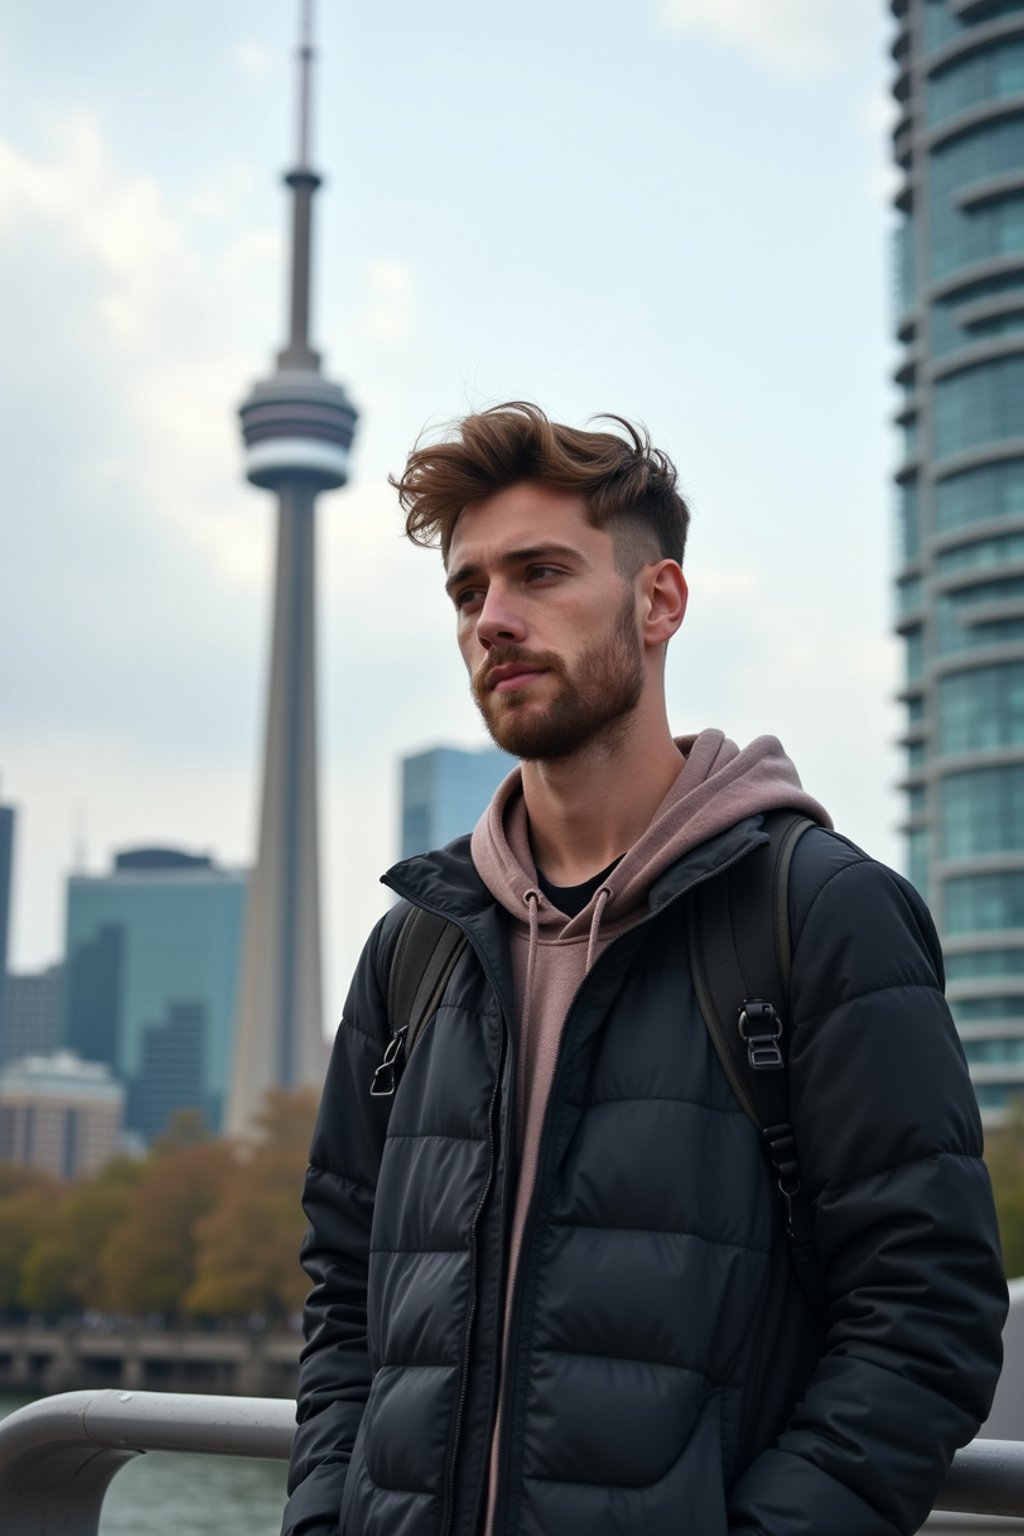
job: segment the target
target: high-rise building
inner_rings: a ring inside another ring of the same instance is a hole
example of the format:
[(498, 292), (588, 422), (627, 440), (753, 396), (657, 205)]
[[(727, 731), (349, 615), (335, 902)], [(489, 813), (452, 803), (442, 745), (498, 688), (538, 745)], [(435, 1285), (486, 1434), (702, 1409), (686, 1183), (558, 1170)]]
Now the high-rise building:
[(500, 782), (517, 764), (517, 759), (497, 748), (470, 751), (449, 747), (438, 747), (404, 757), (401, 764), (401, 855), (403, 859), (439, 847), (472, 830)]
[(894, 149), (899, 170), (896, 278), (903, 455), (896, 477), (899, 503), (898, 628), (905, 641), (906, 779), (909, 875), (930, 901), (945, 949), (949, 996), (985, 1118), (998, 1121), (1013, 1098), (1024, 1094), (1024, 0), (891, 0), (897, 22)]
[(3, 1012), (0, 1022), (0, 1069), (25, 1057), (47, 1055), (57, 1048), (60, 1038), (60, 1013), (63, 966), (59, 963), (33, 973), (7, 973)]
[(61, 1179), (73, 1179), (94, 1173), (115, 1156), (120, 1146), (124, 1092), (104, 1065), (83, 1062), (69, 1052), (62, 1052), (49, 1056), (28, 1058), (0, 1071), (0, 1160), (37, 1168)]
[(246, 881), (245, 873), (217, 868), (209, 858), (167, 849), (142, 849), (118, 854), (113, 871), (105, 876), (73, 875), (68, 882), (65, 969), (61, 1025), (61, 1045), (86, 1061), (104, 1063), (126, 1090), (125, 1127), (146, 1141), (161, 1133), (175, 1109), (198, 1109), (211, 1130), (221, 1130), (232, 1065)]
[(4, 1018), (6, 982), (7, 975), (12, 883), (15, 814), (13, 806), (0, 805), (0, 1050), (4, 1035)]
[(252, 879), (245, 935), (236, 1053), (228, 1118), (229, 1130), (241, 1133), (249, 1125), (267, 1088), (319, 1083), (326, 1060), (323, 1031), (319, 896), (316, 739), (314, 527), (317, 496), (344, 485), (357, 414), (341, 387), (325, 379), (309, 338), (313, 196), (321, 179), (310, 167), (311, 68), (310, 9), (307, 1), (300, 50), (298, 164), (284, 179), (292, 195), (292, 228), (289, 339), (269, 380), (257, 385), (241, 408), (248, 480), (274, 493), (277, 503), (277, 548), (271, 671), (264, 754), (258, 856)]

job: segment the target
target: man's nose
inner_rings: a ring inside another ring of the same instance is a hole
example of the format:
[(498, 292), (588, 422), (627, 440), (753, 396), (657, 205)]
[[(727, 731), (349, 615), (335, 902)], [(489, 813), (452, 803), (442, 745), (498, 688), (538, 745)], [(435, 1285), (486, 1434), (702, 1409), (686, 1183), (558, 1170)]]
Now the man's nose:
[(476, 631), (479, 642), (486, 650), (497, 644), (524, 644), (526, 637), (526, 627), (510, 598), (508, 590), (493, 582), (488, 589), (477, 618)]

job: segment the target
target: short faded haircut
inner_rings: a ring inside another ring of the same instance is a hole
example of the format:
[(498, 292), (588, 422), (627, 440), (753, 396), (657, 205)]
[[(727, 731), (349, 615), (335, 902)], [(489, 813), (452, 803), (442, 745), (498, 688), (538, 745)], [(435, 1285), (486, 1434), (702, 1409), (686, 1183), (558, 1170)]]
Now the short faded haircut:
[(587, 431), (552, 422), (536, 404), (514, 400), (462, 418), (452, 424), (445, 439), (435, 443), (416, 443), (400, 477), (389, 476), (406, 516), (405, 533), (412, 542), (428, 547), (440, 546), (446, 565), (456, 523), (464, 509), (518, 483), (529, 482), (584, 497), (591, 525), (608, 530), (615, 541), (617, 567), (630, 579), (642, 565), (665, 557), (682, 563), (690, 512), (678, 490), (675, 465), (663, 451), (652, 447), (648, 431), (610, 412), (601, 418), (616, 423), (623, 433)]

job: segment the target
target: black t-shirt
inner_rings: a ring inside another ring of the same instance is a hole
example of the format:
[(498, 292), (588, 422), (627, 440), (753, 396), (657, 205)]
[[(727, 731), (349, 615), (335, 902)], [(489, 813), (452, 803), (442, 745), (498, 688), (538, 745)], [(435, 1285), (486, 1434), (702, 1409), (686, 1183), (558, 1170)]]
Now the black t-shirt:
[(560, 911), (570, 918), (574, 917), (583, 911), (601, 884), (620, 862), (621, 855), (600, 872), (580, 884), (566, 887), (557, 886), (548, 881), (541, 871), (537, 870), (538, 884), (545, 897)]

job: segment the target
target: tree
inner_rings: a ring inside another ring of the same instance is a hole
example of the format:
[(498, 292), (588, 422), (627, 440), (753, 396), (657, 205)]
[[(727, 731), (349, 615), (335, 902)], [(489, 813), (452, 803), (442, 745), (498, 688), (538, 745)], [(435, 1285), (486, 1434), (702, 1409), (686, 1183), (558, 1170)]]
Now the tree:
[(104, 1281), (100, 1260), (106, 1237), (126, 1213), (134, 1186), (142, 1175), (140, 1165), (128, 1159), (117, 1159), (91, 1178), (69, 1187), (49, 1208), (43, 1230), (29, 1248), (22, 1269), (20, 1301), (31, 1311), (55, 1317), (104, 1304)]
[(316, 1103), (313, 1093), (270, 1090), (256, 1122), (254, 1139), (239, 1146), (236, 1162), (217, 1204), (199, 1222), (197, 1232), (196, 1280), (186, 1299), (186, 1309), (194, 1315), (241, 1316), (257, 1313), (271, 1317), (286, 1315), (299, 1307), (309, 1287), (297, 1260), (305, 1224), (300, 1197)]
[(196, 1231), (200, 1219), (217, 1204), (234, 1164), (231, 1147), (222, 1141), (192, 1139), (165, 1139), (145, 1165), (122, 1218), (109, 1230), (100, 1260), (104, 1305), (109, 1310), (136, 1316), (156, 1313), (174, 1317), (180, 1312), (185, 1296), (194, 1282)]
[(56, 1183), (43, 1173), (9, 1164), (0, 1164), (0, 1312), (7, 1312), (20, 1307), (23, 1268), (30, 1248), (43, 1237), (50, 1220), (50, 1211), (58, 1190)]

